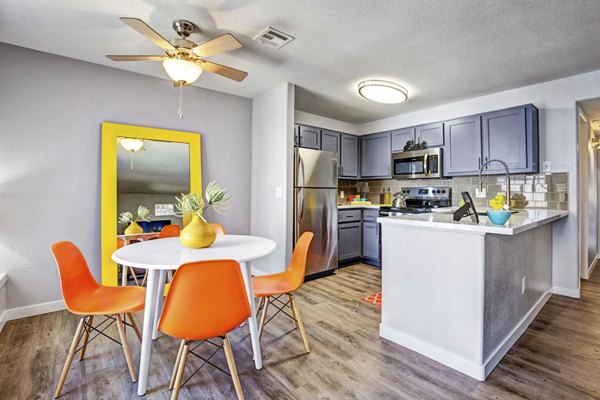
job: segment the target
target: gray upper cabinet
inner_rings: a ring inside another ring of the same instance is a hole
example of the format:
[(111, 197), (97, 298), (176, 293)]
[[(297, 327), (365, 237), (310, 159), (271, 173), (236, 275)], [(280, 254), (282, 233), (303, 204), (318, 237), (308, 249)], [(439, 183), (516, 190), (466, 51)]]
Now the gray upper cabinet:
[[(507, 163), (510, 172), (537, 172), (538, 165), (537, 154), (538, 139), (537, 126), (537, 109), (531, 105), (528, 105), (482, 114), (483, 162), (493, 159), (499, 159)], [(492, 163), (483, 171), (487, 174), (504, 173), (504, 168), (498, 163)]]
[(391, 132), (384, 132), (361, 137), (361, 178), (391, 178)]
[(403, 151), (404, 147), (409, 140), (414, 140), (415, 136), (415, 128), (411, 127), (412, 128), (407, 128), (391, 131), (391, 139), (392, 145), (391, 143), (392, 152), (399, 152)]
[(481, 135), (481, 116), (472, 116), (448, 121), (444, 123), (445, 137), (445, 144), (443, 156), (444, 172), (445, 176), (472, 175), (477, 174), (480, 166), (482, 146)]
[(299, 147), (320, 150), (321, 148), (321, 130), (317, 128), (305, 126), (300, 125), (299, 130), (299, 134), (298, 143)]
[(358, 158), (358, 137), (345, 134), (340, 134), (340, 178), (358, 178), (359, 174), (358, 167), (359, 167)]
[(340, 134), (337, 132), (330, 131), (323, 129), (321, 131), (321, 150), (325, 151), (329, 151), (338, 154), (340, 153)]
[(426, 142), (428, 147), (438, 147), (444, 145), (444, 124), (441, 122), (437, 123), (434, 123), (418, 126), (415, 129), (415, 139), (417, 143)]

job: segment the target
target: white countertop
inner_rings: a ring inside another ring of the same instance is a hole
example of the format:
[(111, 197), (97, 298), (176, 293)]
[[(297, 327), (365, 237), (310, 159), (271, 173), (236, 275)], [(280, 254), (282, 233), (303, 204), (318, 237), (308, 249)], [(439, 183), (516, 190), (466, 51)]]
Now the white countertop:
[(471, 221), (470, 217), (466, 217), (457, 222), (453, 221), (453, 214), (449, 213), (438, 213), (418, 214), (388, 217), (381, 217), (376, 220), (383, 225), (395, 225), (412, 226), (435, 229), (471, 232), (484, 234), (488, 233), (493, 234), (514, 235), (523, 232), (568, 216), (568, 211), (560, 211), (540, 209), (531, 209), (529, 210), (519, 210), (518, 213), (512, 215), (508, 222), (504, 225), (494, 225), (487, 216), (479, 216), (480, 221), (478, 225)]

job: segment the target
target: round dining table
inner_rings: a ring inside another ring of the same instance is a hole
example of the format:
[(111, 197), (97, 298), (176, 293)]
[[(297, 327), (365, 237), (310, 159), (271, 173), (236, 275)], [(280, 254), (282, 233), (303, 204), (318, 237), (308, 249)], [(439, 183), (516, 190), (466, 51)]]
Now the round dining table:
[(197, 249), (184, 248), (177, 237), (153, 240), (141, 242), (122, 247), (113, 253), (112, 258), (116, 263), (130, 267), (141, 268), (148, 271), (139, 372), (138, 385), (138, 395), (144, 395), (146, 391), (152, 341), (157, 338), (157, 327), (163, 304), (163, 295), (167, 271), (176, 269), (181, 265), (188, 262), (224, 259), (232, 259), (239, 262), (251, 310), (251, 315), (248, 320), (256, 369), (262, 368), (262, 361), (259, 340), (250, 262), (268, 255), (276, 249), (276, 243), (272, 240), (262, 237), (238, 235), (218, 235), (215, 241), (209, 248)]

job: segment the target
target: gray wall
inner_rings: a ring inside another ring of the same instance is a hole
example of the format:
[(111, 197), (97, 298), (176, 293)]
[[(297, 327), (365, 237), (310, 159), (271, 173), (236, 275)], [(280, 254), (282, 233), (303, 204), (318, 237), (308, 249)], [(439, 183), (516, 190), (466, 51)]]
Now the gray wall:
[(57, 271), (49, 250), (51, 243), (60, 240), (70, 240), (76, 243), (84, 253), (95, 276), (100, 277), (100, 128), (103, 121), (198, 132), (202, 134), (203, 185), (213, 179), (230, 189), (233, 197), (227, 216), (209, 214), (207, 219), (224, 224), (230, 233), (250, 233), (250, 185), (252, 100), (194, 87), (184, 89), (184, 117), (181, 121), (177, 116), (178, 92), (167, 79), (159, 79), (12, 46), (0, 43), (0, 119), (2, 126), (0, 145), (0, 272), (8, 272), (7, 308), (22, 307), (61, 299)]

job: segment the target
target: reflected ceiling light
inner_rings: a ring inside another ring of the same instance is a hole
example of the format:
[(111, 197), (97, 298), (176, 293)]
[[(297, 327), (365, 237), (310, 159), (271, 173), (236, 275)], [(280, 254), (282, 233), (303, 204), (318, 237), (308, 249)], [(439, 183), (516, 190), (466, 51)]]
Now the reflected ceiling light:
[(181, 85), (189, 85), (197, 80), (203, 71), (199, 65), (193, 62), (178, 58), (171, 58), (163, 60), (163, 67), (171, 79)]
[(361, 96), (369, 100), (380, 103), (389, 104), (396, 104), (404, 102), (408, 99), (408, 93), (406, 89), (395, 83), (382, 80), (366, 80), (358, 83), (358, 91)]
[(141, 150), (145, 150), (143, 147), (143, 140), (139, 139), (131, 138), (120, 138), (119, 143), (124, 149), (130, 153), (130, 167), (132, 171), (134, 169), (133, 162), (133, 153)]

